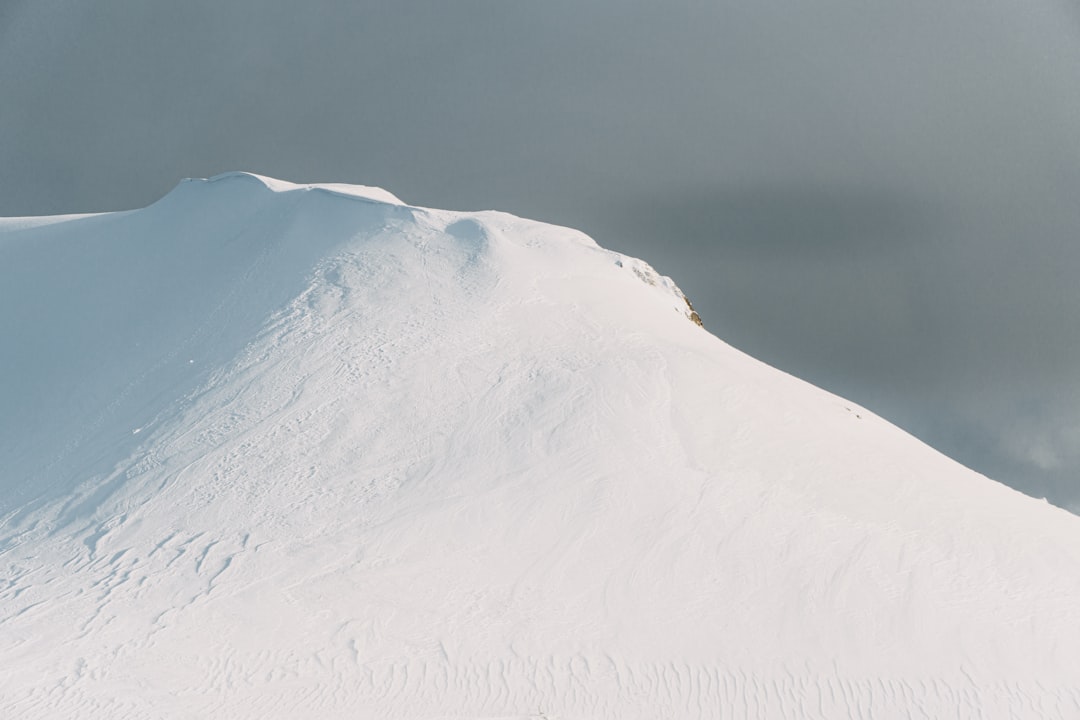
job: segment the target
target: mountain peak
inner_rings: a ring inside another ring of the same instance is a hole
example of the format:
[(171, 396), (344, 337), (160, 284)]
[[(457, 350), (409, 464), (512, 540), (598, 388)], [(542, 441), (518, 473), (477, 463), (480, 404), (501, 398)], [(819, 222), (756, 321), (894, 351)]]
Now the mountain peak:
[(284, 193), (300, 191), (322, 191), (346, 197), (352, 197), (395, 205), (405, 205), (405, 203), (388, 191), (381, 188), (355, 184), (335, 183), (316, 183), (298, 184), (244, 171), (232, 171), (216, 175), (208, 179), (196, 178), (188, 178), (181, 182), (210, 183), (222, 183), (240, 181), (256, 181), (274, 193)]
[(1007, 716), (1037, 706), (1042, 717), (1068, 717), (1080, 703), (1080, 519), (967, 470), (862, 408), (751, 359), (690, 322), (697, 315), (676, 285), (643, 261), (605, 250), (580, 232), (495, 212), (463, 213), (407, 206), (385, 191), (357, 186), (293, 184), (242, 173), (186, 182), (148, 209), (36, 223), (0, 223), (0, 356), (0, 559), (7, 570), (0, 592), (0, 714), (24, 717), (206, 716), (251, 717), (485, 717), (643, 718), (941, 716), (966, 707), (972, 716)]

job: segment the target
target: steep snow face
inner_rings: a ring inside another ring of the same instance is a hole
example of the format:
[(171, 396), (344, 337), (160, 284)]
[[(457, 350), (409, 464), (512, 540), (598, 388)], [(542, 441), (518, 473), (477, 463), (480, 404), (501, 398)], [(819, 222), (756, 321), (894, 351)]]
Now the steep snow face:
[(0, 222), (0, 708), (2, 717), (165, 718), (542, 717), (556, 718), (875, 717), (1075, 717), (1080, 710), (1080, 519), (980, 477), (856, 406), (750, 359), (696, 326), (679, 288), (641, 261), (603, 250), (581, 233), (496, 213), (455, 213), (410, 207), (383, 190), (335, 185), (294, 185), (243, 173), (187, 182), (145, 211)]

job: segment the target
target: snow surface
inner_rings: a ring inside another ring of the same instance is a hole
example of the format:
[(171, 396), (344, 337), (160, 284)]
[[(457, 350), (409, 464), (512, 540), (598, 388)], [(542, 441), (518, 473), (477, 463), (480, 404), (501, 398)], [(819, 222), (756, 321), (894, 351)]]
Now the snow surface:
[(681, 291), (642, 261), (606, 251), (578, 232), (493, 212), (455, 213), (407, 206), (384, 190), (338, 185), (294, 185), (244, 173), (186, 182), (148, 209), (121, 213), (0, 223), (0, 718), (719, 718), (1074, 718), (1080, 716), (1080, 519), (969, 471), (859, 407), (748, 358), (692, 323)]

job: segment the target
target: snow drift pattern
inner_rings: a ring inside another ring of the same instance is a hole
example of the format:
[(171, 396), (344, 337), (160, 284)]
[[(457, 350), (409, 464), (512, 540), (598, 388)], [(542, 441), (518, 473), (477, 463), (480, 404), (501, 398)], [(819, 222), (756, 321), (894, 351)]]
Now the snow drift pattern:
[(1080, 519), (974, 474), (867, 412), (738, 353), (687, 320), (692, 310), (677, 287), (641, 261), (603, 250), (581, 233), (496, 213), (455, 213), (410, 207), (385, 191), (349, 186), (297, 186), (243, 173), (188, 182), (145, 210), (90, 216), (0, 220), (0, 716), (27, 718), (229, 718), (480, 717), (614, 718), (1075, 717), (1080, 711)]

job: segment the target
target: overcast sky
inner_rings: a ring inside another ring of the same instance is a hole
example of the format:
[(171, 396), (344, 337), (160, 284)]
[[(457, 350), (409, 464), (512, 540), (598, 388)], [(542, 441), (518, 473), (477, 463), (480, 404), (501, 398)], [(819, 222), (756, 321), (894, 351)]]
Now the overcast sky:
[(1037, 496), (1080, 510), (1080, 14), (1071, 0), (669, 0), (421, 1), (292, 0), (0, 0), (0, 216), (145, 207), (185, 177), (242, 169), (296, 181), (353, 182), (383, 186), (412, 203), (455, 209), (498, 209), (583, 229), (604, 246), (642, 257), (680, 283), (715, 334), (764, 361), (861, 403), (979, 471)]

